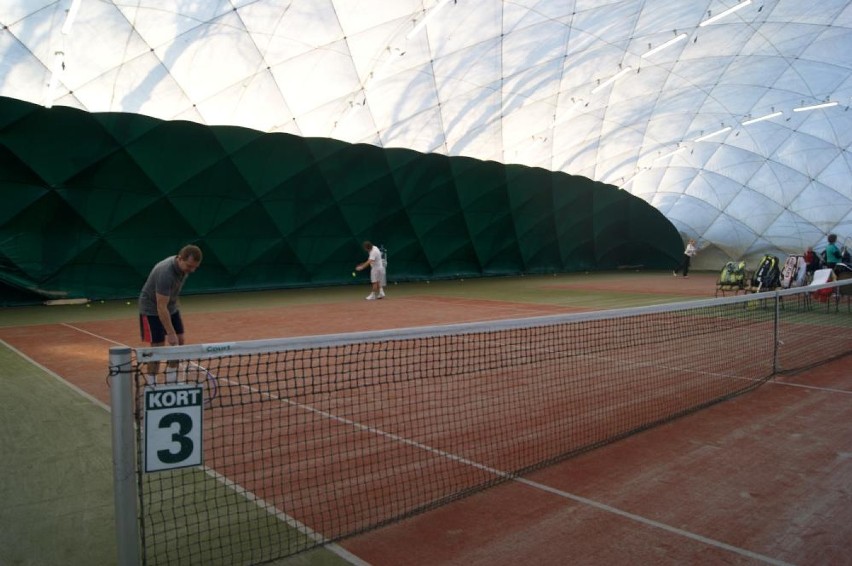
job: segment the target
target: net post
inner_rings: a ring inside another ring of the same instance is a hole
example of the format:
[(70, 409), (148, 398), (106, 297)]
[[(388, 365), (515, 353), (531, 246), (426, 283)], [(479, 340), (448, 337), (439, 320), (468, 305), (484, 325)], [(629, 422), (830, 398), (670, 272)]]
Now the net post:
[(136, 475), (136, 451), (133, 409), (133, 382), (131, 349), (127, 347), (112, 347), (109, 352), (110, 373), (112, 377), (110, 391), (115, 517), (118, 566), (138, 566), (140, 562), (140, 551), (138, 521), (138, 505)]
[(782, 298), (780, 292), (776, 291), (775, 294), (774, 309), (773, 348), (772, 373), (773, 376), (777, 375), (779, 370), (780, 336), (780, 328), (781, 308)]

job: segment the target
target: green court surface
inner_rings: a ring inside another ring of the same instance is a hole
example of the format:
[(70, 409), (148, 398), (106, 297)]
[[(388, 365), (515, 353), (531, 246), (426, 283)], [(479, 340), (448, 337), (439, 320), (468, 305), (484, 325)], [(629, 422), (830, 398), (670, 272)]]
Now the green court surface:
[(0, 491), (0, 561), (5, 565), (29, 565), (62, 564), (75, 565), (110, 564), (115, 562), (112, 491), (112, 463), (110, 441), (110, 417), (104, 407), (75, 391), (48, 373), (32, 365), (10, 349), (3, 347), (0, 351), (0, 380), (3, 384), (3, 393), (0, 397), (2, 424), (0, 431), (0, 476), (4, 477)]
[[(17, 353), (4, 345), (0, 350), (0, 379), (4, 385), (4, 393), (0, 398), (0, 414), (2, 418), (0, 473), (4, 479), (0, 489), (0, 562), (5, 566), (76, 566), (110, 565), (116, 562), (116, 548), (114, 522), (110, 416), (105, 407), (62, 382), (53, 375), (31, 364)], [(319, 549), (273, 563), (292, 566), (308, 565), (327, 566), (347, 563), (334, 553)], [(236, 503), (244, 505), (247, 525), (254, 514), (263, 518), (266, 513), (244, 500)], [(222, 486), (225, 498), (240, 499), (238, 495)]]

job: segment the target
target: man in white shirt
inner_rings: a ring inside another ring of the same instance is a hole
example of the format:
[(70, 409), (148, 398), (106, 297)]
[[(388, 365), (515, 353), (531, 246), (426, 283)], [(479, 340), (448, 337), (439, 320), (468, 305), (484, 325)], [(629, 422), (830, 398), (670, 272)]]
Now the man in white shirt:
[(360, 271), (369, 266), (371, 269), (370, 273), (372, 288), (372, 292), (365, 299), (370, 300), (381, 299), (385, 297), (383, 286), (383, 282), (385, 279), (385, 268), (380, 249), (368, 241), (364, 241), (363, 246), (364, 250), (368, 252), (368, 259), (355, 267), (356, 271)]

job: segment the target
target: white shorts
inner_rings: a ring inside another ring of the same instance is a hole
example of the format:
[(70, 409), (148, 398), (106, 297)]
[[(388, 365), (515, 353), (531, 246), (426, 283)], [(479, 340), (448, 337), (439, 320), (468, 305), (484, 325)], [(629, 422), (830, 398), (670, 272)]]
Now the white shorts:
[(372, 283), (379, 283), (383, 286), (385, 283), (385, 269), (371, 269), (370, 278)]

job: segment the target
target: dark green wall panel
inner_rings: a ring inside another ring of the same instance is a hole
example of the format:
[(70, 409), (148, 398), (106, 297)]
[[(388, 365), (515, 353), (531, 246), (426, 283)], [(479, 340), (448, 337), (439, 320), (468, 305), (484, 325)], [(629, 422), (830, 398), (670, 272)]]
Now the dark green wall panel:
[(142, 116), (121, 114), (90, 114), (67, 108), (48, 109), (12, 99), (0, 98), (0, 300), (4, 306), (61, 297), (118, 298), (135, 296), (153, 264), (188, 243), (200, 244), (206, 256), (201, 269), (190, 279), (185, 292), (210, 292), (351, 283), (350, 269), (365, 257), (360, 243), (367, 238), (389, 249), (389, 278), (403, 280), (610, 269), (626, 265), (669, 268), (683, 251), (676, 229), (653, 207), (625, 192), (579, 177), (532, 168), (323, 139), (264, 133), (237, 127), (209, 127), (187, 122), (165, 122)]

